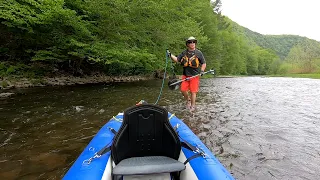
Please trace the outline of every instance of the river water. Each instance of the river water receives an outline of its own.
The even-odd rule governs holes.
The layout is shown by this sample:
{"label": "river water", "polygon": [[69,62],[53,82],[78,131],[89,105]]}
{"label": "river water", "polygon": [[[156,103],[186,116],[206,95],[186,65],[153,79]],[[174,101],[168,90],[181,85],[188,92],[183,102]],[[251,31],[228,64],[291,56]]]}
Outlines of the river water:
{"label": "river water", "polygon": [[[278,78],[245,77],[241,78],[224,78],[202,79],[196,112],[192,115],[184,110],[185,104],[179,91],[169,91],[166,85],[158,104],[167,108],[186,123],[214,153],[221,162],[232,174],[236,179],[243,180],[268,179],[295,180],[320,179],[320,80],[292,78]],[[161,85],[161,80],[153,80],[128,83],[59,87],[51,87],[10,90],[16,94],[8,98],[0,99],[0,179],[61,179],[66,172],[96,133],[112,116],[143,99],[150,103],[156,103]]]}

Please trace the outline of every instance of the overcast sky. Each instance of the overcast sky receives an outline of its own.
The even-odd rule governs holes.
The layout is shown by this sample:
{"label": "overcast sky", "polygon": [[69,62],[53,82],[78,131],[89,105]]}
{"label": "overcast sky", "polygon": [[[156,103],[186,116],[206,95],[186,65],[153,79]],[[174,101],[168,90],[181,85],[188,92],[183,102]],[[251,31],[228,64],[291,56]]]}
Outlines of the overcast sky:
{"label": "overcast sky", "polygon": [[222,0],[222,14],[228,17],[240,25],[250,29],[261,34],[272,34],[276,35],[283,34],[288,34],[304,36],[314,40],[320,41],[320,0],[251,0]]}

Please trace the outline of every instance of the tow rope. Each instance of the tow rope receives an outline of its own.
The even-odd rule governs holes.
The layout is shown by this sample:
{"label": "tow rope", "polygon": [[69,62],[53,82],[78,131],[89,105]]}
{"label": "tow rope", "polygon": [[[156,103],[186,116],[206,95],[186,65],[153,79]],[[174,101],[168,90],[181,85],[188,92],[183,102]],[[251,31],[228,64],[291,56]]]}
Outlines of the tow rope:
{"label": "tow rope", "polygon": [[[167,69],[168,61],[168,54],[169,56],[168,51],[166,51],[166,56],[165,71],[163,77],[161,88],[157,99],[155,103],[154,102],[154,106],[155,104],[156,106],[159,101],[162,94],[163,88],[164,86],[164,82],[166,78]],[[172,70],[173,70],[173,66],[172,66]],[[172,63],[171,61],[171,66],[172,64]],[[173,72],[174,74],[174,71]],[[175,74],[174,75],[175,77]]]}

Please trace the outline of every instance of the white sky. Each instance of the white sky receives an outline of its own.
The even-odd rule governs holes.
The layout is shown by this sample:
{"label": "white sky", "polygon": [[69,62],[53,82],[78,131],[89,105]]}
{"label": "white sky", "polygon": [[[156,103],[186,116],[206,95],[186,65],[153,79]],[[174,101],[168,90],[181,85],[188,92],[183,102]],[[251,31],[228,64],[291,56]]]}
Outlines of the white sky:
{"label": "white sky", "polygon": [[320,0],[222,0],[222,14],[228,17],[240,25],[245,27],[253,31],[257,32],[261,34],[271,34],[275,35],[284,34],[298,35],[303,36],[320,41]]}

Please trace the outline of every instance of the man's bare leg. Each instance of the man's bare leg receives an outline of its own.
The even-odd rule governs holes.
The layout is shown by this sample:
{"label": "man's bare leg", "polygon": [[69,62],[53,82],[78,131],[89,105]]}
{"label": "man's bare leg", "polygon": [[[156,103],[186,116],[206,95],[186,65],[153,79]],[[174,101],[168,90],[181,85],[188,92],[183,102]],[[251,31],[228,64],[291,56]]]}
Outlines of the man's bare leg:
{"label": "man's bare leg", "polygon": [[184,97],[187,102],[187,107],[190,108],[191,104],[191,100],[189,96],[187,91],[181,91]]}
{"label": "man's bare leg", "polygon": [[190,99],[188,95],[188,92],[186,91],[181,91],[185,99],[185,100],[189,100]]}
{"label": "man's bare leg", "polygon": [[191,106],[194,107],[195,107],[196,101],[196,93],[195,92],[191,92]]}

